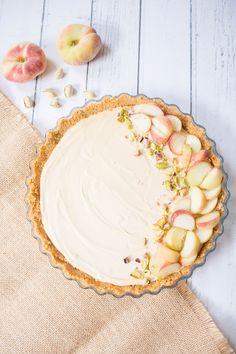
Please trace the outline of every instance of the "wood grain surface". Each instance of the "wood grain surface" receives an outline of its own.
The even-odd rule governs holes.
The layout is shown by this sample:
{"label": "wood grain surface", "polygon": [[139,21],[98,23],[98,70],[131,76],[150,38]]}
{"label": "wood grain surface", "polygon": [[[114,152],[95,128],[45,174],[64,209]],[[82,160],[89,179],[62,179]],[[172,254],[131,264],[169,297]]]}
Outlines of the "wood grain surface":
{"label": "wood grain surface", "polygon": [[[217,248],[209,257],[205,266],[196,270],[189,284],[205,305],[213,318],[234,347],[236,347],[236,230],[235,222],[236,216],[236,38],[236,0],[71,0],[62,1],[52,0],[0,0],[0,31],[1,35],[0,56],[2,58],[7,49],[21,41],[32,41],[42,46],[48,56],[49,64],[46,74],[36,80],[26,84],[17,84],[9,83],[0,75],[0,88],[43,134],[49,129],[54,127],[59,118],[68,114],[73,107],[83,105],[84,99],[82,92],[86,89],[95,91],[98,97],[108,94],[118,94],[123,91],[132,94],[143,93],[151,97],[161,97],[168,103],[176,103],[183,112],[192,113],[197,122],[206,127],[208,135],[216,141],[219,152],[224,156],[226,169],[230,177],[229,187],[231,191],[230,214],[226,222],[224,236],[219,240]],[[71,66],[62,63],[56,49],[56,39],[60,31],[65,25],[76,22],[93,25],[103,39],[103,48],[97,58],[87,65]],[[42,90],[49,87],[54,88],[58,91],[62,104],[62,109],[55,109],[49,106],[49,99],[42,94]],[[63,87],[67,84],[75,85],[77,95],[65,100],[63,93]],[[34,109],[26,110],[23,104],[23,98],[26,94],[35,99],[36,104]],[[54,80],[54,70],[61,66],[67,74],[63,80]]]}

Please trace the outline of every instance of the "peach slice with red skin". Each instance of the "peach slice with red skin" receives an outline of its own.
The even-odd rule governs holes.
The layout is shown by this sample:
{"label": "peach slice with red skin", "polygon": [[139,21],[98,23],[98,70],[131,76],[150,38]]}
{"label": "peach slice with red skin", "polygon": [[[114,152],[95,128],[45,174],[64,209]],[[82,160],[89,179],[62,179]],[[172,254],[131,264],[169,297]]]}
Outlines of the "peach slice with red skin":
{"label": "peach slice with red skin", "polygon": [[173,130],[176,131],[181,131],[182,127],[182,123],[180,119],[177,117],[173,115],[167,115],[167,116],[171,122],[173,127]]}
{"label": "peach slice with red skin", "polygon": [[214,167],[205,177],[202,182],[200,186],[202,188],[208,190],[212,189],[216,187],[221,184],[222,178],[223,178],[223,174],[220,168]]}
{"label": "peach slice with red skin", "polygon": [[200,230],[202,229],[196,229],[196,233],[201,243],[204,243],[208,241],[211,237],[213,233],[213,229],[211,227],[210,229],[206,229]]}
{"label": "peach slice with red skin", "polygon": [[153,104],[141,104],[133,106],[133,112],[136,113],[142,113],[152,117],[164,115],[163,111],[157,106]]}
{"label": "peach slice with red skin", "polygon": [[139,113],[137,114],[132,114],[134,115],[130,116],[130,119],[132,123],[134,130],[138,133],[144,134],[150,130],[151,124],[151,119],[145,114]]}
{"label": "peach slice with red skin", "polygon": [[191,205],[190,209],[193,214],[196,214],[200,212],[205,206],[207,202],[206,203],[206,198],[204,193],[201,189],[196,186],[190,188],[190,195]]}
{"label": "peach slice with red skin", "polygon": [[171,212],[172,212],[179,210],[188,210],[189,212],[190,208],[190,199],[189,197],[185,197],[183,198],[174,200],[171,204],[170,207]]}
{"label": "peach slice with red skin", "polygon": [[200,212],[200,214],[203,215],[207,214],[214,210],[217,204],[218,199],[217,197],[208,201],[207,202],[203,209]]}
{"label": "peach slice with red skin", "polygon": [[197,136],[189,134],[188,133],[186,140],[186,144],[190,145],[191,147],[193,152],[196,153],[200,152],[201,148],[201,144],[200,140]]}
{"label": "peach slice with red skin", "polygon": [[47,66],[47,60],[45,55],[42,49],[38,45],[28,42],[24,42],[17,45],[9,50],[6,54],[3,60],[2,65],[3,74],[6,79],[10,81],[21,83],[27,82],[33,79],[44,72]]}
{"label": "peach slice with red skin", "polygon": [[214,228],[219,222],[220,218],[220,214],[219,211],[214,211],[212,212],[204,215],[197,218],[196,221],[196,227],[201,230],[210,229]]}
{"label": "peach slice with red skin", "polygon": [[151,135],[152,138],[155,143],[159,145],[160,144],[165,144],[169,138],[173,130],[172,125],[170,121],[167,116],[160,116],[152,118],[152,122],[153,124],[150,131]]}
{"label": "peach slice with red skin", "polygon": [[[179,253],[167,247],[160,243],[158,243],[156,251],[156,253],[151,256],[149,264],[149,268],[152,274],[158,278],[168,276],[166,275],[171,274],[167,271],[169,266],[177,263],[179,259]],[[179,267],[173,268],[179,270],[180,266]],[[172,271],[170,272],[174,272],[176,271]]]}
{"label": "peach slice with red skin", "polygon": [[191,212],[190,212],[186,210],[177,210],[172,214],[170,218],[170,222],[173,226],[185,229],[186,230],[192,231],[194,229],[195,225],[195,220]]}
{"label": "peach slice with red skin", "polygon": [[177,155],[181,155],[183,150],[184,145],[186,141],[187,134],[183,132],[174,132],[171,136],[168,142],[169,147],[172,152],[173,153]]}
{"label": "peach slice with red skin", "polygon": [[161,133],[165,135],[167,139],[169,138],[173,131],[173,128],[171,122],[167,116],[159,115],[161,116],[159,116],[152,118],[152,122],[155,127],[159,130],[160,130]]}
{"label": "peach slice with red skin", "polygon": [[205,190],[204,193],[206,197],[207,200],[210,200],[215,198],[218,197],[219,193],[220,194],[222,186],[221,188],[221,183],[220,185],[214,188],[209,190]]}
{"label": "peach slice with red skin", "polygon": [[166,245],[170,248],[176,251],[180,251],[182,249],[185,236],[187,231],[181,228],[176,227],[172,227],[167,233],[163,240]]}
{"label": "peach slice with red skin", "polygon": [[152,274],[158,278],[156,279],[163,279],[170,275],[179,271],[181,267],[179,263],[166,263],[162,266],[163,267],[155,272],[154,267],[153,271],[151,271]]}
{"label": "peach slice with red skin", "polygon": [[202,150],[197,153],[192,154],[190,164],[190,166],[192,166],[196,163],[202,161],[207,161],[209,159],[210,155],[210,154],[209,150]]}
{"label": "peach slice with red skin", "polygon": [[195,164],[191,167],[189,169],[187,175],[187,182],[188,182],[190,186],[200,186],[202,182],[204,179],[212,169],[212,167],[210,163],[205,161],[202,161]]}
{"label": "peach slice with red skin", "polygon": [[187,231],[184,243],[180,255],[184,258],[193,256],[197,254],[199,249],[200,243],[199,239],[195,233],[196,232],[191,231]]}

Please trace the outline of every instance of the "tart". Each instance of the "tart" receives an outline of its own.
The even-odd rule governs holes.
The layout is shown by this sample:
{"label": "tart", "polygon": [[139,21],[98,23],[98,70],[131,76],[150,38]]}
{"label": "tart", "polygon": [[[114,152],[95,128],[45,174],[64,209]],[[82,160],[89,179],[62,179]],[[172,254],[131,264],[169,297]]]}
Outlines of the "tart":
{"label": "tart", "polygon": [[79,282],[82,287],[93,287],[100,293],[108,292],[118,296],[129,294],[137,296],[146,292],[157,293],[161,288],[174,286],[179,280],[188,277],[196,266],[204,263],[206,254],[214,248],[216,238],[222,231],[221,223],[226,214],[225,202],[228,194],[225,186],[226,176],[222,168],[221,160],[202,127],[196,125],[190,116],[182,113],[177,107],[168,105],[159,99],[150,99],[144,96],[133,97],[125,94],[117,97],[105,97],[98,102],[90,102],[84,107],[75,109],[69,118],[64,118],[60,120],[56,129],[48,132],[45,142],[40,147],[36,158],[32,166],[32,174],[28,180],[28,193],[29,217],[34,226],[34,231],[41,242],[43,250],[50,256],[52,264],[62,269],[65,276]]}

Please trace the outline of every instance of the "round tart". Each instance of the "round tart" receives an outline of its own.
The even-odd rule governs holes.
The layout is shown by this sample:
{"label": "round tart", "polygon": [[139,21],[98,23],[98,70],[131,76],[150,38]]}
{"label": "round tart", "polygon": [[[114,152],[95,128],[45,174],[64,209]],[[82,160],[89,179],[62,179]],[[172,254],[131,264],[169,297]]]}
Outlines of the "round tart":
{"label": "round tart", "polygon": [[33,223],[35,232],[40,240],[44,251],[51,257],[52,264],[60,268],[67,277],[78,281],[82,287],[93,287],[100,293],[109,292],[120,297],[125,294],[140,295],[146,292],[157,293],[161,288],[175,286],[178,281],[191,275],[193,269],[204,262],[207,253],[214,248],[216,239],[222,231],[222,222],[227,212],[225,204],[228,194],[225,184],[227,178],[221,166],[221,159],[215,151],[213,144],[207,137],[204,129],[193,122],[191,116],[183,114],[176,106],[169,106],[159,99],[150,99],[144,96],[133,97],[128,95],[121,95],[117,97],[105,97],[98,102],[88,103],[85,107],[74,110],[69,118],[60,120],[56,129],[48,133],[45,141],[39,149],[37,157],[33,164],[32,174],[28,181],[28,192],[29,216]]}

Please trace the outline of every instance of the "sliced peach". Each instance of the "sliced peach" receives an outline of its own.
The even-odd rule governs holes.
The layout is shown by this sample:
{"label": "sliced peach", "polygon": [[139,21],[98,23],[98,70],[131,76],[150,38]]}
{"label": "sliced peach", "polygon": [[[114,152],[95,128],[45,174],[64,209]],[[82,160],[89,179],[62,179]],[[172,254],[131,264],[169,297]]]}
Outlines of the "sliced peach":
{"label": "sliced peach", "polygon": [[187,176],[187,180],[190,186],[199,186],[210,171],[211,171],[212,167],[210,163],[203,161],[197,163],[188,170]]}
{"label": "sliced peach", "polygon": [[156,105],[152,104],[141,104],[133,106],[133,112],[136,113],[142,113],[151,116],[157,116],[164,115],[163,111]]}
{"label": "sliced peach", "polygon": [[157,246],[157,248],[156,253],[151,256],[149,264],[149,268],[152,274],[158,277],[160,272],[161,272],[168,266],[172,264],[174,264],[178,262],[180,256],[178,252],[172,250],[160,243]]}
{"label": "sliced peach", "polygon": [[214,211],[210,213],[199,217],[196,220],[196,224],[197,228],[203,230],[207,229],[211,229],[215,227],[218,223],[220,219],[220,215],[219,211]]}
{"label": "sliced peach", "polygon": [[171,216],[170,221],[172,225],[178,227],[183,228],[183,229],[192,231],[194,229],[195,225],[195,220],[193,216],[192,217],[192,213],[186,210],[176,210]]}
{"label": "sliced peach", "polygon": [[191,265],[193,264],[197,257],[198,253],[196,251],[196,253],[189,257],[181,257],[180,262],[182,266],[186,266]]}
{"label": "sliced peach", "polygon": [[190,188],[190,195],[191,205],[190,209],[193,214],[199,213],[205,206],[206,204],[206,198],[204,193],[201,189],[196,186]]}
{"label": "sliced peach", "polygon": [[170,208],[172,212],[176,211],[177,210],[188,210],[189,212],[190,208],[190,199],[189,197],[185,197],[183,198],[174,200],[171,204]]}
{"label": "sliced peach", "polygon": [[181,267],[179,263],[167,263],[158,271],[160,272],[156,273],[157,274],[151,273],[158,278],[156,279],[163,279],[167,277],[169,275],[175,273],[179,271]]}
{"label": "sliced peach", "polygon": [[155,127],[168,139],[172,133],[173,131],[172,123],[171,122],[167,116],[159,115],[161,116],[159,116],[152,118],[152,122]]}
{"label": "sliced peach", "polygon": [[202,182],[200,186],[201,188],[209,190],[214,188],[218,186],[221,182],[223,175],[223,174],[220,168],[214,167],[205,177]]}
{"label": "sliced peach", "polygon": [[194,153],[198,153],[201,149],[201,143],[199,139],[199,138],[194,135],[188,134],[186,140],[186,144],[190,145]]}
{"label": "sliced peach", "polygon": [[180,119],[177,117],[173,115],[167,115],[167,116],[171,122],[173,127],[173,130],[176,131],[181,131],[182,127],[182,123]]}
{"label": "sliced peach", "polygon": [[208,241],[212,235],[213,234],[213,230],[211,227],[210,229],[206,229],[200,230],[202,229],[196,229],[196,233],[201,243],[204,243]]}
{"label": "sliced peach", "polygon": [[151,120],[147,115],[140,113],[139,114],[135,114],[131,116],[130,115],[130,119],[133,125],[135,131],[139,133],[144,134],[150,130],[151,124]]}
{"label": "sliced peach", "polygon": [[184,144],[182,152],[182,156],[180,158],[180,167],[185,168],[187,168],[189,165],[191,158],[192,153],[192,149],[191,149],[190,145],[186,144]]}
{"label": "sliced peach", "polygon": [[163,240],[164,240],[164,243],[170,248],[176,251],[180,251],[181,250],[183,246],[183,242],[187,231],[181,228],[176,227],[172,227],[167,233]]}
{"label": "sliced peach", "polygon": [[195,233],[196,232],[188,231],[186,234],[185,240],[180,255],[181,253],[181,257],[190,257],[194,255],[198,252],[200,244],[200,243],[199,239]]}
{"label": "sliced peach", "polygon": [[183,132],[174,132],[171,136],[168,142],[169,147],[172,152],[177,155],[181,155],[183,150],[183,147],[186,141],[186,138],[187,134]]}
{"label": "sliced peach", "polygon": [[206,161],[208,160],[210,155],[209,150],[202,150],[198,152],[199,153],[192,154],[191,158],[190,165],[191,166],[198,162],[202,161]]}
{"label": "sliced peach", "polygon": [[219,185],[218,186],[214,188],[209,190],[205,190],[204,192],[207,200],[210,200],[215,198],[218,197],[219,193],[220,195],[221,189],[221,184]]}
{"label": "sliced peach", "polygon": [[200,212],[200,214],[204,215],[209,213],[215,209],[218,199],[217,197],[208,201],[207,202],[205,206]]}
{"label": "sliced peach", "polygon": [[159,145],[160,144],[165,144],[167,142],[168,138],[158,129],[153,125],[152,125],[150,130],[150,134],[152,139],[155,143]]}

